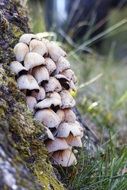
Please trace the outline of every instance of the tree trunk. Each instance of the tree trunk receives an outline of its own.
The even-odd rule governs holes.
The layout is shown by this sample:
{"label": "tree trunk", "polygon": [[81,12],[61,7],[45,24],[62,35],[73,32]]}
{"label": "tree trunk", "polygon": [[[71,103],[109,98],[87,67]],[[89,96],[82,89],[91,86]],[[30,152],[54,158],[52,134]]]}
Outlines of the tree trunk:
{"label": "tree trunk", "polygon": [[52,167],[49,161],[48,162],[47,152],[44,146],[43,141],[44,135],[43,126],[38,123],[32,119],[32,115],[27,109],[24,95],[17,89],[16,84],[14,77],[10,72],[9,66],[10,62],[14,59],[13,50],[14,46],[17,42],[20,35],[25,32],[29,32],[28,23],[25,10],[23,8],[19,3],[19,1],[13,0],[1,0],[0,3],[0,190],[32,190],[51,189],[60,190],[64,189],[62,185],[58,181],[55,177]]}

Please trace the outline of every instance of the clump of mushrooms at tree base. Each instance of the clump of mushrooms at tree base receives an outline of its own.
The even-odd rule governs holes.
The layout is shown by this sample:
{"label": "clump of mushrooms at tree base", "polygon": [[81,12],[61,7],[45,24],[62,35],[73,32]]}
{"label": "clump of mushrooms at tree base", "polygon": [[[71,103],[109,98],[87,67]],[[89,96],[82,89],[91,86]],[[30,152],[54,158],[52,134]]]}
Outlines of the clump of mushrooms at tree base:
{"label": "clump of mushrooms at tree base", "polygon": [[47,139],[45,140],[45,144],[52,159],[53,164],[60,165],[64,167],[68,167],[77,163],[77,161],[72,147],[82,147],[81,139],[83,135],[83,129],[80,125],[76,118],[76,116],[72,109],[75,105],[75,101],[71,94],[71,90],[75,90],[76,77],[73,71],[71,70],[69,61],[66,58],[66,52],[54,42],[42,37],[42,34],[23,34],[20,38],[18,43],[14,46],[14,52],[16,59],[15,61],[11,62],[10,67],[12,71],[16,74],[17,85],[20,90],[26,95],[26,101],[29,108],[33,113],[35,119],[41,122],[45,127],[47,135]]}

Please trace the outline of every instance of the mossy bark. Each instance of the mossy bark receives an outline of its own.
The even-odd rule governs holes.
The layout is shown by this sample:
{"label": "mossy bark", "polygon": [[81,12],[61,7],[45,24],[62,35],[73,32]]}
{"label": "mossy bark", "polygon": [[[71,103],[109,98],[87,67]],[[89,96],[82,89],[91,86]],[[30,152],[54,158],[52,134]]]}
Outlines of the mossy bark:
{"label": "mossy bark", "polygon": [[37,122],[32,119],[32,115],[27,108],[24,95],[18,90],[16,84],[14,76],[11,74],[9,66],[10,62],[14,60],[13,48],[16,43],[21,35],[25,32],[29,32],[28,21],[25,11],[18,0],[1,0],[0,3],[0,189],[5,190],[34,190],[49,189],[60,190],[64,189],[62,185],[56,178],[54,174],[53,169],[48,159],[47,152],[44,146],[43,141],[44,133],[43,126]]}

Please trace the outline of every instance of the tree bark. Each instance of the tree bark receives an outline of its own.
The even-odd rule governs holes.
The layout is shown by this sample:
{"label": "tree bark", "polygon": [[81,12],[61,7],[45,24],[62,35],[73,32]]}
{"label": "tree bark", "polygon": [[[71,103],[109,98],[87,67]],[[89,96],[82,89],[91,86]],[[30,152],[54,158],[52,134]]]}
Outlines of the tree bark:
{"label": "tree bark", "polygon": [[32,115],[27,108],[24,95],[17,89],[15,79],[11,73],[9,67],[10,62],[14,60],[13,47],[17,42],[19,37],[25,32],[25,33],[29,32],[28,21],[25,11],[21,5],[18,0],[1,0],[0,3],[0,190],[32,190],[51,189],[60,190],[64,189],[62,185],[56,178],[54,174],[53,169],[48,159],[47,152],[44,146],[43,141],[44,135],[43,126],[38,123],[32,119]]}

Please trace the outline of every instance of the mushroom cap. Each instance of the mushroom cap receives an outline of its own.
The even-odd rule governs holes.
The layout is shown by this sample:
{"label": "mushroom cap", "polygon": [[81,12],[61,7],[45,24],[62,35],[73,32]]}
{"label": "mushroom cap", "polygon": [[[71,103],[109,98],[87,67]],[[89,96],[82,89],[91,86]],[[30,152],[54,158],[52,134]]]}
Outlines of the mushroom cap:
{"label": "mushroom cap", "polygon": [[77,162],[75,155],[73,153],[70,149],[65,149],[67,150],[58,151],[53,153],[52,158],[53,156],[53,164],[57,165],[61,165],[63,167],[68,167],[72,165],[75,165]]}
{"label": "mushroom cap", "polygon": [[34,108],[37,103],[37,102],[36,98],[31,96],[27,96],[26,99],[27,104],[29,109],[32,111],[34,111]]}
{"label": "mushroom cap", "polygon": [[74,73],[71,69],[67,69],[65,70],[60,74],[63,74],[67,79],[68,77],[69,82],[70,81],[72,80],[75,84],[77,81],[77,79]]}
{"label": "mushroom cap", "polygon": [[27,73],[27,70],[21,63],[17,61],[13,61],[13,63],[12,61],[10,67],[13,73],[14,72],[16,74],[17,74],[21,71],[26,71]]}
{"label": "mushroom cap", "polygon": [[36,119],[41,122],[47,127],[50,128],[55,128],[53,127],[57,128],[60,123],[60,120],[56,113],[52,110],[50,109],[42,109],[44,110],[40,110],[35,113],[35,119]]}
{"label": "mushroom cap", "polygon": [[60,150],[68,149],[69,147],[69,146],[65,140],[66,139],[56,138],[53,140],[49,140],[46,142],[46,146],[48,150],[49,153],[54,152]]}
{"label": "mushroom cap", "polygon": [[45,99],[36,104],[35,108],[36,106],[36,109],[40,109],[49,108],[53,105],[54,106],[60,106],[61,104],[61,100],[56,98],[45,98]]}
{"label": "mushroom cap", "polygon": [[32,74],[37,81],[39,85],[42,81],[46,81],[46,83],[49,79],[49,74],[47,69],[43,66],[39,66],[34,68],[33,67]]}
{"label": "mushroom cap", "polygon": [[60,73],[67,69],[70,69],[70,65],[69,61],[65,58],[61,56],[56,63],[56,68],[57,66],[56,71],[56,73]]}
{"label": "mushroom cap", "polygon": [[64,109],[65,119],[64,117],[65,122],[75,122],[76,120],[76,116],[74,112],[70,109]]}
{"label": "mushroom cap", "polygon": [[67,144],[73,147],[82,147],[82,145],[81,136],[74,136],[71,134],[66,138],[66,142],[69,143]]}
{"label": "mushroom cap", "polygon": [[59,93],[55,92],[50,92],[52,93],[47,93],[47,97],[51,98],[55,98],[61,100],[61,95],[60,97]]}
{"label": "mushroom cap", "polygon": [[58,116],[60,120],[60,122],[63,122],[65,118],[65,115],[64,110],[59,109],[56,113]]}
{"label": "mushroom cap", "polygon": [[45,62],[46,64],[45,65],[50,75],[52,73],[56,70],[56,65],[52,59],[50,58],[45,58]]}
{"label": "mushroom cap", "polygon": [[39,86],[38,86],[37,82],[32,75],[26,74],[28,75],[21,75],[17,80],[17,82],[19,89],[24,90],[22,89],[35,90],[35,89],[39,90]]}
{"label": "mushroom cap", "polygon": [[28,33],[24,34],[20,37],[19,42],[21,42],[25,43],[29,45],[29,44],[31,40],[32,39],[36,39],[38,37],[36,35]]}
{"label": "mushroom cap", "polygon": [[50,41],[52,42],[47,43],[47,46],[50,57],[54,60],[53,61],[57,62],[60,57],[63,56],[63,57],[66,56],[66,52],[61,48],[54,42]]}
{"label": "mushroom cap", "polygon": [[37,99],[37,101],[43,100],[45,97],[46,96],[45,91],[43,87],[40,87],[39,92],[33,91],[32,90],[31,95]]}
{"label": "mushroom cap", "polygon": [[70,88],[69,80],[63,75],[62,74],[59,74],[55,75],[55,77],[60,83],[63,88],[67,90]]}
{"label": "mushroom cap", "polygon": [[61,137],[61,138],[65,137],[65,138],[69,136],[71,134],[74,136],[81,136],[82,135],[81,128],[80,124],[78,122],[72,123],[64,122],[62,123],[61,123],[57,129],[57,137]]}
{"label": "mushroom cap", "polygon": [[27,53],[26,57],[25,55],[24,65],[28,70],[33,68],[34,67],[41,65],[45,65],[45,62],[43,57],[39,54],[35,52],[31,52]]}
{"label": "mushroom cap", "polygon": [[49,139],[54,140],[54,137],[51,131],[46,127],[45,127],[47,135]]}
{"label": "mushroom cap", "polygon": [[68,91],[66,90],[61,91],[60,93],[62,104],[61,108],[63,109],[66,108],[70,108],[75,106],[75,101]]}
{"label": "mushroom cap", "polygon": [[63,89],[62,88],[58,80],[54,77],[50,77],[48,82],[45,86],[45,91],[48,92],[53,92],[54,91],[59,92]]}
{"label": "mushroom cap", "polygon": [[41,41],[36,39],[34,39],[30,41],[30,43],[29,47],[31,52],[35,52],[43,56],[48,53],[48,51],[47,47],[44,42]]}
{"label": "mushroom cap", "polygon": [[16,60],[20,62],[22,62],[24,59],[26,55],[29,51],[29,50],[28,46],[24,43],[20,42],[21,43],[17,43],[14,48],[14,53],[16,57]]}

